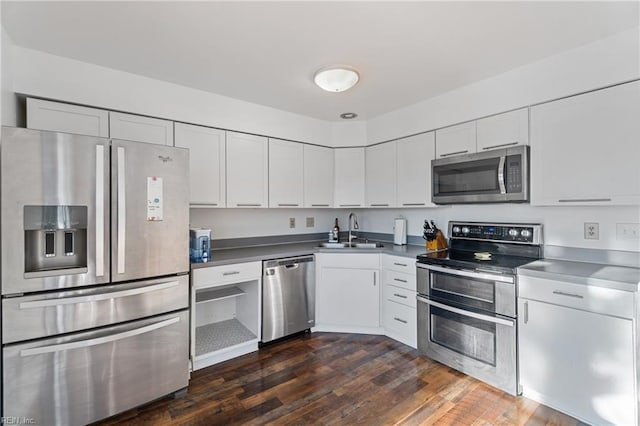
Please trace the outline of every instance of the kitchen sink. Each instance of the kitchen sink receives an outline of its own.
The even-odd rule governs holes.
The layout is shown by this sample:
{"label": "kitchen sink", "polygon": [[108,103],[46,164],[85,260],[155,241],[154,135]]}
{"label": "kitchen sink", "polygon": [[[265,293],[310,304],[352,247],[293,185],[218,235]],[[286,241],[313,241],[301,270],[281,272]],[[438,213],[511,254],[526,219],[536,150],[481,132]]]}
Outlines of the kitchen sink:
{"label": "kitchen sink", "polygon": [[331,242],[325,242],[320,244],[320,247],[327,248],[361,248],[365,249],[378,248],[384,247],[382,243],[370,242],[355,242],[349,243],[347,242],[343,243],[337,242],[339,243]]}

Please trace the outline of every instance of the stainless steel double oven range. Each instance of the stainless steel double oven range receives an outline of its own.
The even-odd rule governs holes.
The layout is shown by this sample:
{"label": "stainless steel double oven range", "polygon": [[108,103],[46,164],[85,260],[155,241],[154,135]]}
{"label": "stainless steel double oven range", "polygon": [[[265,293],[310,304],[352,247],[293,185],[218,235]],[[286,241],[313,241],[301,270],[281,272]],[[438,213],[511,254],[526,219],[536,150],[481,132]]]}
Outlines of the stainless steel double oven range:
{"label": "stainless steel double oven range", "polygon": [[542,257],[542,227],[538,224],[479,223],[471,222],[450,222],[448,227],[450,246],[448,250],[419,255],[417,261],[418,313],[418,349],[426,356],[479,379],[513,395],[519,395],[517,357],[517,313],[516,268]]}
{"label": "stainless steel double oven range", "polygon": [[1,241],[3,394],[2,405],[4,418],[30,419],[35,424],[87,424],[182,389],[188,386],[189,306],[188,215],[188,151],[172,147],[59,133],[3,127],[1,143]]}

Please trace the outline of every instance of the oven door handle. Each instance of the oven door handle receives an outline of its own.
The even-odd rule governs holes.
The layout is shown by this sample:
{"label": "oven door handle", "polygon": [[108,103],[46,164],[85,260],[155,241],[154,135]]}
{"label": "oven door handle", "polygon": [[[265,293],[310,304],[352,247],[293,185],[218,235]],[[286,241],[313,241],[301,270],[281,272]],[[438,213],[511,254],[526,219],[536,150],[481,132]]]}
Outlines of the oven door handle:
{"label": "oven door handle", "polygon": [[417,267],[437,272],[445,273],[453,275],[463,276],[473,278],[483,279],[488,280],[509,283],[514,283],[513,277],[486,273],[482,273],[470,271],[448,268],[433,265],[429,265],[417,264]]}
{"label": "oven door handle", "polygon": [[515,320],[509,320],[476,313],[457,308],[444,304],[427,299],[417,294],[417,299],[418,301],[429,305],[434,306],[447,311],[459,314],[463,316],[469,317],[497,324],[513,327],[515,326]]}

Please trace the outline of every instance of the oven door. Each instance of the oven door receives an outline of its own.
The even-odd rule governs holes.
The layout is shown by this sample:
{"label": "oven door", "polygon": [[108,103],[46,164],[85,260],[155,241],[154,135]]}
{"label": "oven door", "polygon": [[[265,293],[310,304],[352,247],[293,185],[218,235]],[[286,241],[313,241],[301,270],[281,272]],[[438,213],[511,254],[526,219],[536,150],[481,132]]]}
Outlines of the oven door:
{"label": "oven door", "polygon": [[462,270],[434,265],[417,264],[417,287],[418,293],[428,296],[430,300],[437,300],[447,304],[460,305],[474,309],[495,313],[509,317],[516,317],[516,300],[515,281],[513,276],[484,272],[478,272],[471,270]]}
{"label": "oven door", "polygon": [[428,357],[476,378],[513,395],[518,395],[516,355],[516,321],[510,318],[480,313],[474,310],[465,309],[430,300],[418,294],[418,325],[418,350]]}

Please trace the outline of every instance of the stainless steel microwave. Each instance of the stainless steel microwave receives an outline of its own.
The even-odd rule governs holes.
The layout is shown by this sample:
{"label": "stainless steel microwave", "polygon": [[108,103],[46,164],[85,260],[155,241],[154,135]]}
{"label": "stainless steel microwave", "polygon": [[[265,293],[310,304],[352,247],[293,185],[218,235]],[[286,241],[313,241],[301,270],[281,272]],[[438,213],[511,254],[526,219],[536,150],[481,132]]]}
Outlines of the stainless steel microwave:
{"label": "stainless steel microwave", "polygon": [[432,203],[439,204],[486,203],[511,202],[525,202],[529,200],[529,146],[519,146],[432,160],[431,164],[432,178]]}

